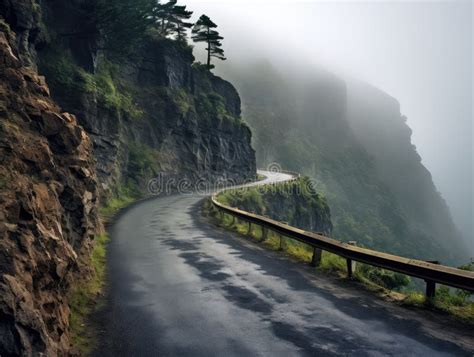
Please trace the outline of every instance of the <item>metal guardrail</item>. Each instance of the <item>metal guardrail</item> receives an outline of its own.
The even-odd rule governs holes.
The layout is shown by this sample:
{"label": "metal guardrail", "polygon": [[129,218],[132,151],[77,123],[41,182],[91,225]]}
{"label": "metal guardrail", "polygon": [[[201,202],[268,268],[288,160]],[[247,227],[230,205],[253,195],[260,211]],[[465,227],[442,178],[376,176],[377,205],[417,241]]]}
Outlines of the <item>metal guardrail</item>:
{"label": "metal guardrail", "polygon": [[261,226],[263,230],[268,229],[276,232],[282,235],[299,241],[314,247],[312,265],[318,265],[321,258],[321,251],[327,251],[338,255],[345,258],[347,262],[348,276],[352,277],[352,261],[356,261],[407,275],[425,280],[426,284],[426,294],[428,298],[434,297],[436,283],[474,292],[474,272],[467,271],[424,261],[412,259],[376,251],[341,242],[331,238],[315,233],[296,228],[272,219],[259,215],[228,206],[218,202],[217,196],[221,192],[214,194],[211,198],[212,204],[220,211],[253,224]]}

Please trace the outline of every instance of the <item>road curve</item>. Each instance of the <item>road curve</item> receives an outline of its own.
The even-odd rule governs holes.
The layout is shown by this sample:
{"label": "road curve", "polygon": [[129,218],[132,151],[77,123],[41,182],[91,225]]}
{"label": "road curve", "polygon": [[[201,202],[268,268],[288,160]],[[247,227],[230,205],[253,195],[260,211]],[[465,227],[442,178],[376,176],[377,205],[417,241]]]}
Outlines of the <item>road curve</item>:
{"label": "road curve", "polygon": [[[266,250],[234,234],[211,225],[202,218],[199,211],[203,197],[196,195],[173,195],[145,201],[132,207],[119,216],[110,229],[111,239],[108,252],[108,290],[104,309],[98,315],[100,330],[100,345],[93,355],[100,356],[308,356],[348,355],[353,356],[472,356],[474,351],[467,332],[459,339],[459,331],[425,320],[416,313],[385,303],[369,294],[345,287],[330,278],[314,274],[311,268],[292,261],[276,252]],[[288,180],[289,175],[279,173],[266,173],[269,177],[262,183]]]}

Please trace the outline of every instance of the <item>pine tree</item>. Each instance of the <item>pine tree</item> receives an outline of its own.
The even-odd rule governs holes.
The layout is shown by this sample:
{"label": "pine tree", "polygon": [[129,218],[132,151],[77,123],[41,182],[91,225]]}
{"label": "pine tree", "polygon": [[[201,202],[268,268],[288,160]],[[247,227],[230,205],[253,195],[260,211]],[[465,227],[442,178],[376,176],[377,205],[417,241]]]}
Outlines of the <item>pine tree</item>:
{"label": "pine tree", "polygon": [[226,60],[224,55],[224,51],[221,47],[222,45],[221,41],[223,38],[217,31],[212,29],[217,28],[217,26],[207,15],[202,15],[199,19],[194,26],[192,30],[192,39],[196,42],[207,42],[207,67],[210,71],[214,66],[211,63],[211,58],[213,57],[222,60]]}
{"label": "pine tree", "polygon": [[132,53],[134,49],[141,41],[145,34],[147,29],[151,24],[150,16],[151,17],[156,0],[96,0],[94,15],[91,21],[96,21],[97,27],[103,38],[103,49],[118,57],[126,57]]}
{"label": "pine tree", "polygon": [[185,5],[176,5],[178,0],[171,0],[164,4],[157,3],[153,12],[153,17],[155,24],[162,36],[166,37],[171,35],[176,34],[176,39],[180,41],[186,41],[186,30],[192,27],[191,23],[186,22],[186,20],[190,19],[193,12],[191,11],[187,11]]}
{"label": "pine tree", "polygon": [[190,19],[193,13],[192,11],[187,11],[185,6],[175,6],[173,10],[172,15],[170,21],[175,24],[176,39],[179,41],[186,41],[187,35],[187,29],[189,29],[194,25],[191,23],[185,21]]}
{"label": "pine tree", "polygon": [[172,16],[173,8],[176,6],[177,0],[171,0],[164,4],[157,3],[153,11],[153,17],[155,24],[160,32],[162,36],[166,37],[175,30],[175,25],[170,20]]}

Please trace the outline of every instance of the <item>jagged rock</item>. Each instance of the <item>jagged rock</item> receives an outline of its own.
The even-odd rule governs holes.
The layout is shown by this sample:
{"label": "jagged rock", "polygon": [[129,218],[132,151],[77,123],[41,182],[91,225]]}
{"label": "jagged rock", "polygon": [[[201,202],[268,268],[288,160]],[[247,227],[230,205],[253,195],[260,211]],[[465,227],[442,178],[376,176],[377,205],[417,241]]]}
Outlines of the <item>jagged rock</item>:
{"label": "jagged rock", "polygon": [[[85,270],[79,263],[79,258],[85,254],[99,226],[97,215],[97,187],[91,141],[72,115],[61,112],[59,108],[49,97],[49,91],[44,78],[39,75],[19,53],[23,48],[14,34],[3,23],[0,29],[0,223],[0,356],[22,355],[27,356],[57,356],[67,355],[70,349],[69,332],[69,306],[66,298],[72,283]],[[14,27],[25,30],[33,27],[31,0],[10,3],[10,15],[14,11],[17,17]]]}
{"label": "jagged rock", "polygon": [[[95,156],[97,160],[97,171],[103,194],[106,198],[113,189],[130,180],[136,180],[136,173],[129,168],[130,148],[133,143],[139,143],[151,148],[157,158],[154,172],[174,176],[177,180],[185,178],[192,182],[204,180],[210,183],[223,177],[238,182],[254,177],[256,172],[255,153],[251,146],[251,131],[241,119],[241,100],[235,88],[228,82],[213,74],[201,66],[193,65],[194,58],[191,48],[172,40],[149,37],[135,54],[133,64],[121,65],[120,81],[134,90],[133,100],[143,112],[140,119],[132,118],[126,112],[101,105],[96,94],[88,92],[78,92],[72,95],[61,87],[52,87],[52,95],[65,109],[76,114],[79,122],[89,134],[94,144]],[[146,190],[147,177],[140,182],[142,190]]]}

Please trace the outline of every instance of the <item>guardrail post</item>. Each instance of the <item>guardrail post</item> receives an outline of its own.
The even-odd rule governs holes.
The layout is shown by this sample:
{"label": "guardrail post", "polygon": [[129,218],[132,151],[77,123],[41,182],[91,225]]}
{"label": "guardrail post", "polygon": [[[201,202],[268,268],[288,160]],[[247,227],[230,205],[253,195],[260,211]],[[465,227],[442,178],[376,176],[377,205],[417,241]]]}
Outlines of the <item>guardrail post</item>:
{"label": "guardrail post", "polygon": [[248,222],[248,228],[247,235],[250,235],[251,233],[251,228],[252,230],[251,223],[252,222]]}
{"label": "guardrail post", "polygon": [[310,265],[314,267],[318,267],[320,265],[322,257],[322,250],[319,248],[314,247],[313,249],[313,253],[312,260]]}
{"label": "guardrail post", "polygon": [[352,278],[353,274],[352,264],[352,260],[348,258],[346,258],[347,272],[349,280],[350,279]]}
{"label": "guardrail post", "polygon": [[283,249],[283,238],[282,234],[279,234],[280,241],[279,244],[279,250],[282,251]]}
{"label": "guardrail post", "polygon": [[268,229],[266,227],[262,226],[261,227],[262,232],[262,236],[261,240],[262,242],[266,240],[268,235]]}
{"label": "guardrail post", "polygon": [[432,300],[435,296],[436,290],[436,283],[433,281],[429,280],[425,280],[426,284],[426,297],[428,300]]}
{"label": "guardrail post", "polygon": [[[357,262],[353,260],[352,260],[351,264],[351,268],[352,272],[355,272],[356,270],[356,266]],[[357,246],[357,242],[355,241],[349,241],[348,244],[353,246]]]}

